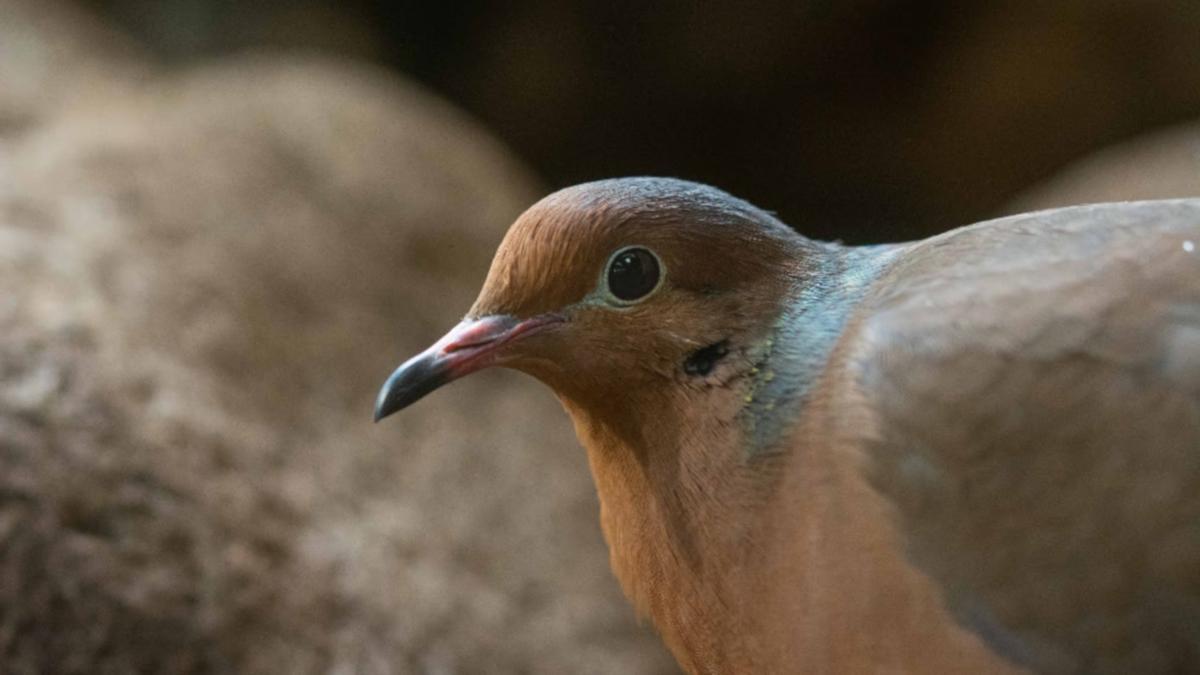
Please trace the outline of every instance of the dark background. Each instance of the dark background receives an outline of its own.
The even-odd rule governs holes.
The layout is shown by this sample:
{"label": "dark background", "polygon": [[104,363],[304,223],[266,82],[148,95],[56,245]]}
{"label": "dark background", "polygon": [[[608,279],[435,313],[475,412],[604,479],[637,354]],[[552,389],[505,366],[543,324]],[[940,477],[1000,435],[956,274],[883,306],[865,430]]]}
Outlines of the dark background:
{"label": "dark background", "polygon": [[551,188],[605,176],[663,173],[712,183],[776,212],[787,222],[813,236],[857,242],[919,237],[999,213],[1009,198],[1092,149],[1200,114],[1200,1],[1090,0],[971,2],[869,0],[732,3],[565,1],[419,3],[360,0],[90,0],[96,6],[169,59],[182,61],[260,46],[311,48],[367,60],[408,74],[475,114],[534,168]]}

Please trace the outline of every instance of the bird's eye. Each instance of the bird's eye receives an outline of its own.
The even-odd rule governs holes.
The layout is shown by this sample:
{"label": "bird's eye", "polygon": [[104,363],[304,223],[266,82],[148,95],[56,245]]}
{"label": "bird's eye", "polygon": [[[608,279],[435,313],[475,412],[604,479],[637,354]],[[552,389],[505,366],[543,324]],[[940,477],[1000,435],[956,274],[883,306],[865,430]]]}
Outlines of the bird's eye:
{"label": "bird's eye", "polygon": [[650,294],[659,284],[661,273],[657,257],[646,248],[632,247],[620,251],[613,256],[607,269],[607,283],[610,293],[620,301],[629,302],[636,301]]}

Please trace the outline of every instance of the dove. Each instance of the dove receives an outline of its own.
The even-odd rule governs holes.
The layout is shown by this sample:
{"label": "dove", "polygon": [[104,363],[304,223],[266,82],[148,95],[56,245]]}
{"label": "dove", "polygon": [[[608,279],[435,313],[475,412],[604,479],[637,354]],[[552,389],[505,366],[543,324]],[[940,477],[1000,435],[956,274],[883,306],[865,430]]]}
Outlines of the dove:
{"label": "dove", "polygon": [[856,246],[808,240],[767,212],[713,187],[675,179],[642,177],[596,181],[556,191],[521,214],[500,245],[477,300],[459,325],[390,375],[376,400],[376,421],[469,373],[497,365],[523,372],[550,386],[571,418],[593,474],[612,570],[638,614],[650,620],[683,669],[691,673],[1028,672],[1200,672],[1200,199],[1086,205],[1004,217],[910,243]]}

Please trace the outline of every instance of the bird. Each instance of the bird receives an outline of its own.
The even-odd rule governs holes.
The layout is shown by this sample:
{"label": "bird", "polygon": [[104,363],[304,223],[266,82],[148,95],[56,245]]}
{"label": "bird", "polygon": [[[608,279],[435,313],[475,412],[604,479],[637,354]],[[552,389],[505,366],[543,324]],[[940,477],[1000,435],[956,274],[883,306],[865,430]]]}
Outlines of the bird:
{"label": "bird", "polygon": [[913,242],[859,246],[809,240],[768,212],[714,187],[673,178],[635,177],[594,181],[552,192],[517,218],[501,242],[477,300],[456,328],[391,373],[375,401],[376,422],[455,379],[488,367],[507,367],[535,377],[552,389],[571,418],[593,474],[612,569],[627,597],[688,673],[1153,673],[1200,672],[1200,199],[1089,204],[997,218]]}

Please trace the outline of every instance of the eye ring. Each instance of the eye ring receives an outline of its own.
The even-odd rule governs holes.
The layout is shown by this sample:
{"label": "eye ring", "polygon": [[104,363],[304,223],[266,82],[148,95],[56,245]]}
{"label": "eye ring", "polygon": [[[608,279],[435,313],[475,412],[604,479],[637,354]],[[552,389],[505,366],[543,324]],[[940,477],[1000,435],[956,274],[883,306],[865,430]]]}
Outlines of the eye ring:
{"label": "eye ring", "polygon": [[648,248],[636,244],[620,248],[611,255],[606,263],[602,277],[603,288],[609,301],[619,305],[628,306],[645,300],[661,287],[665,276],[665,267],[658,255]]}

